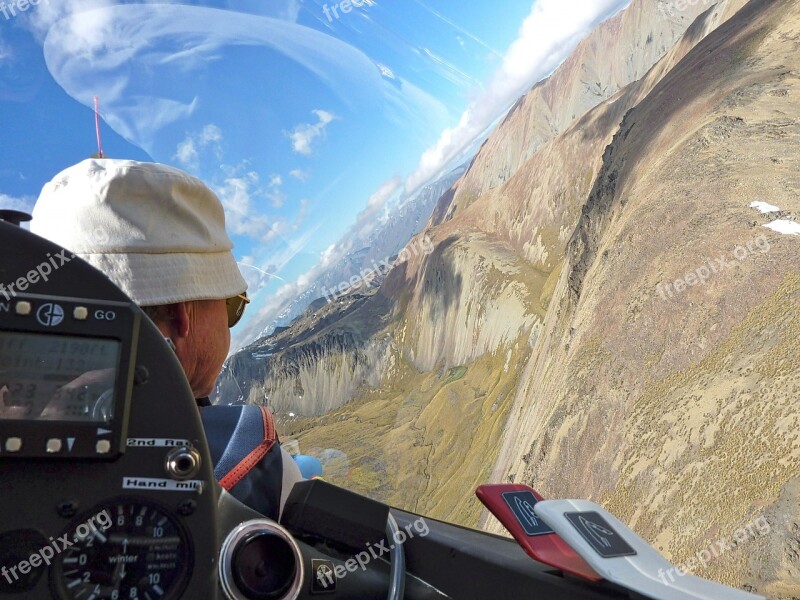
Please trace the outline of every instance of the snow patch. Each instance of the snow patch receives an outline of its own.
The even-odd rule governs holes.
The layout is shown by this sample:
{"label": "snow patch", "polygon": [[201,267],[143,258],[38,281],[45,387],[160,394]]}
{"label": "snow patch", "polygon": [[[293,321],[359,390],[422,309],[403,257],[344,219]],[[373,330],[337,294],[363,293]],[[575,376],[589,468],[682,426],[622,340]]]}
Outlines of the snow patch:
{"label": "snow patch", "polygon": [[749,208],[753,208],[757,210],[762,214],[766,214],[774,212],[779,212],[780,208],[762,201],[752,201]]}
{"label": "snow patch", "polygon": [[788,220],[776,220],[763,226],[765,227],[782,234],[789,235],[800,235],[800,223]]}

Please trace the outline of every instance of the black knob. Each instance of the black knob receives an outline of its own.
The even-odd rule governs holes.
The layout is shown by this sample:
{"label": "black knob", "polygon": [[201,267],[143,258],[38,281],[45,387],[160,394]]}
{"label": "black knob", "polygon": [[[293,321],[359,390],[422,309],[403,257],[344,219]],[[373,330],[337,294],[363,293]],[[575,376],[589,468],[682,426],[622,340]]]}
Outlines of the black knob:
{"label": "black knob", "polygon": [[30,214],[20,211],[8,209],[0,209],[0,220],[5,221],[13,225],[18,226],[23,222],[28,222],[32,220],[32,216]]}
{"label": "black knob", "polygon": [[232,565],[233,577],[236,585],[247,598],[253,600],[271,600],[283,598],[291,587],[295,577],[297,567],[296,560],[292,547],[284,538],[270,532],[262,531],[253,533],[242,540],[234,551]]}

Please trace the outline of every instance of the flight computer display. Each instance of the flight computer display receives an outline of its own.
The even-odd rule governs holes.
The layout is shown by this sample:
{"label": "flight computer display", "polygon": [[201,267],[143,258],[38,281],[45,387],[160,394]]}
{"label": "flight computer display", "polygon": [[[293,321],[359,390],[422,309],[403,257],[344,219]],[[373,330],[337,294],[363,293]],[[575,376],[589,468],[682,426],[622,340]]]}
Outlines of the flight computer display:
{"label": "flight computer display", "polygon": [[0,331],[0,419],[13,420],[48,420],[108,423],[113,419],[115,406],[114,397],[119,370],[120,342],[114,340]]}

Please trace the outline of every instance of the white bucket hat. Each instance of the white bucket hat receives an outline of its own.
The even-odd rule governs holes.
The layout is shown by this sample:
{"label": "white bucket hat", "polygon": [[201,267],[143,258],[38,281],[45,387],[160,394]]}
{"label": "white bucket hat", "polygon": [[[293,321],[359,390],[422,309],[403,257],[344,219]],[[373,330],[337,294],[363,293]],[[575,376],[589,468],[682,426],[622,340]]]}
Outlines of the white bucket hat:
{"label": "white bucket hat", "polygon": [[67,169],[45,185],[34,208],[31,231],[62,246],[102,271],[139,306],[150,306],[205,299],[226,299],[244,293],[247,287],[231,251],[233,245],[226,232],[223,206],[216,195],[199,180],[179,170],[159,164],[125,160],[89,159]]}

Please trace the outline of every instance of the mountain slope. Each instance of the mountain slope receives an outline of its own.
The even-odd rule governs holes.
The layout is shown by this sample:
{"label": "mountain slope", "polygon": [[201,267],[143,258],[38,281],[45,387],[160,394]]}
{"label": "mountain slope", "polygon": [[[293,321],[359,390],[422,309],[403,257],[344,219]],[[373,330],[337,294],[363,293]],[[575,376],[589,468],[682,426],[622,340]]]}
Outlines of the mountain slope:
{"label": "mountain slope", "polygon": [[763,227],[777,215],[761,215],[748,205],[758,199],[781,207],[783,217],[800,222],[800,51],[800,8],[796,3],[754,1],[685,57],[625,119],[605,154],[603,166],[568,247],[568,262],[559,279],[541,339],[526,370],[512,410],[505,445],[493,476],[535,482],[546,496],[590,496],[604,504],[678,563],[686,562],[719,539],[730,539],[739,527],[765,515],[772,524],[771,534],[753,537],[698,570],[701,574],[736,585],[748,584],[775,597],[800,591],[796,551],[798,524],[800,350],[799,346],[800,240]]}
{"label": "mountain slope", "polygon": [[[535,86],[527,95],[520,99],[497,129],[484,144],[465,177],[458,183],[456,192],[444,201],[447,205],[438,206],[431,224],[438,224],[445,215],[453,215],[456,210],[465,208],[484,193],[501,185],[513,175],[544,145],[593,108],[613,97],[622,89],[641,78],[674,47],[699,14],[709,9],[709,2],[685,2],[685,10],[677,10],[672,2],[649,0],[634,0],[628,8],[605,22],[582,41],[553,75]],[[720,18],[727,19],[744,2],[721,2]]]}

